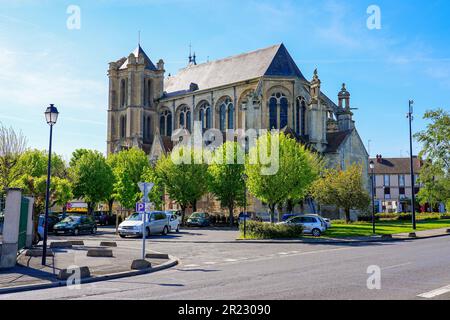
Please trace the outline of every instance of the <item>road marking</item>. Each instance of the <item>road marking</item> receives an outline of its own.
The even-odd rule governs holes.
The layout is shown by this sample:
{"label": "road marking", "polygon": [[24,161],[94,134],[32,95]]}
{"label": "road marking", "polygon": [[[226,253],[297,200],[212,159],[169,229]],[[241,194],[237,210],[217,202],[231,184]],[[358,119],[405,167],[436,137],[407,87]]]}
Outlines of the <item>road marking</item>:
{"label": "road marking", "polygon": [[407,263],[405,263],[391,266],[382,268],[382,270],[387,270],[396,268],[404,266],[410,265],[413,263],[409,262]]}
{"label": "road marking", "polygon": [[190,264],[183,266],[189,268],[195,267],[199,267],[201,265],[193,264]]}
{"label": "road marking", "polygon": [[435,290],[418,295],[418,297],[420,297],[428,299],[434,298],[434,297],[445,294],[450,292],[450,285]]}
{"label": "road marking", "polygon": [[216,262],[204,262],[204,264],[209,265],[214,265],[218,263]]}
{"label": "road marking", "polygon": [[281,255],[287,255],[290,253],[286,252],[281,252],[277,254]]}
{"label": "road marking", "polygon": [[235,259],[226,259],[223,261],[228,262],[235,262],[239,260]]}

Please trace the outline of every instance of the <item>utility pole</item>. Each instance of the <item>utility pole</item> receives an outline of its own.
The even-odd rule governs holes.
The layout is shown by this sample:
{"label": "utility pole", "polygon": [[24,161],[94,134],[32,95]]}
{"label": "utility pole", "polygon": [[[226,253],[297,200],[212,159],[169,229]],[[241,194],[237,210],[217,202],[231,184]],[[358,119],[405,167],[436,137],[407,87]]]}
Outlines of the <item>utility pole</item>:
{"label": "utility pole", "polygon": [[414,177],[413,156],[413,149],[412,132],[413,110],[413,106],[414,102],[413,100],[409,100],[409,111],[407,115],[407,117],[409,120],[409,127],[410,149],[410,161],[411,181],[411,185],[412,195],[411,200],[412,220],[413,230],[416,230],[416,224],[415,203],[415,181]]}

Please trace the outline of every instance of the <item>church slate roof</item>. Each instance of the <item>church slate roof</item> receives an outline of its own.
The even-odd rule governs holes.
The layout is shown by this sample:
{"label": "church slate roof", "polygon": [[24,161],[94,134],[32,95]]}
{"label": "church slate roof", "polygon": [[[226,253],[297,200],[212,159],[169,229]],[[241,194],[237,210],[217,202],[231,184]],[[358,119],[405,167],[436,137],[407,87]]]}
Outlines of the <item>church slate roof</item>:
{"label": "church slate roof", "polygon": [[[151,60],[147,55],[140,45],[138,45],[138,46],[132,53],[136,58],[137,59],[139,55],[143,55],[146,66],[146,68],[153,71],[157,70],[157,69]],[[121,65],[120,69],[126,69],[129,62],[128,57],[122,65]]]}
{"label": "church slate roof", "polygon": [[283,44],[279,44],[270,47],[230,57],[223,59],[197,65],[191,65],[181,70],[178,74],[165,79],[164,90],[167,97],[188,93],[191,83],[197,84],[199,90],[206,90],[243,81],[259,78],[265,76],[272,76],[297,77],[306,80]]}
{"label": "church slate roof", "polygon": [[346,140],[348,136],[352,134],[353,130],[354,129],[350,130],[334,132],[331,132],[327,133],[327,141],[328,143],[327,148],[324,153],[333,153],[337,152],[342,143]]}

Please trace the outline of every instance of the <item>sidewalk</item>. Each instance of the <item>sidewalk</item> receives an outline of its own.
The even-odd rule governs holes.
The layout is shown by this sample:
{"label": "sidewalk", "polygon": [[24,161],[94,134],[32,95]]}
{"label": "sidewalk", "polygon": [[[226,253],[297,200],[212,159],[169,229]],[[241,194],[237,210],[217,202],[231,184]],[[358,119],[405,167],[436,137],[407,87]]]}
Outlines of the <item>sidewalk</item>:
{"label": "sidewalk", "polygon": [[[162,257],[153,257],[145,259],[151,263],[151,268],[142,270],[132,270],[131,265],[134,259],[141,259],[141,251],[137,249],[121,248],[121,244],[117,242],[118,247],[107,247],[76,245],[66,249],[48,249],[53,252],[54,256],[47,257],[47,263],[45,267],[41,265],[42,257],[29,257],[25,255],[25,250],[18,258],[18,262],[15,268],[0,271],[0,294],[13,292],[62,286],[66,285],[68,281],[57,278],[61,270],[76,267],[89,267],[90,277],[82,278],[82,283],[106,280],[131,276],[159,271],[176,265],[178,261],[170,256]],[[87,253],[89,249],[113,250],[113,257],[88,257]]]}

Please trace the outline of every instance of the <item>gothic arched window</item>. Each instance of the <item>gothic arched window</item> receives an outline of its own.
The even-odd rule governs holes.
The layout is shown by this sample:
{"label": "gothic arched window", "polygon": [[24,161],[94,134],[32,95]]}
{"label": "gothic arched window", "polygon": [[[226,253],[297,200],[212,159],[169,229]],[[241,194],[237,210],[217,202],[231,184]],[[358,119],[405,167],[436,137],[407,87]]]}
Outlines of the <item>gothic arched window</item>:
{"label": "gothic arched window", "polygon": [[151,137],[151,118],[152,117],[148,116],[144,118],[144,141],[149,142]]}
{"label": "gothic arched window", "polygon": [[120,136],[121,138],[125,138],[126,134],[126,116],[124,115],[125,116],[121,116],[120,121]]}
{"label": "gothic arched window", "polygon": [[230,130],[234,129],[234,108],[233,104],[230,103],[228,106],[228,129]]}
{"label": "gothic arched window", "polygon": [[185,106],[184,107],[180,107],[178,125],[179,128],[184,128],[190,131],[191,129],[191,113],[189,109],[189,107]]}
{"label": "gothic arched window", "polygon": [[186,126],[187,130],[191,131],[191,112],[189,111],[187,111],[186,116],[186,124],[187,124]]}
{"label": "gothic arched window", "polygon": [[220,129],[221,131],[225,131],[226,115],[226,105],[224,104],[223,103],[220,107]]}
{"label": "gothic arched window", "polygon": [[270,98],[269,105],[269,128],[270,130],[279,128],[278,127],[277,112],[277,100],[275,97],[271,97],[273,98]]}
{"label": "gothic arched window", "polygon": [[198,116],[199,114],[199,121],[201,121],[202,125],[202,129],[210,129],[211,127],[212,121],[211,108],[208,102],[205,102],[200,106]]}
{"label": "gothic arched window", "polygon": [[280,130],[288,125],[288,100],[284,97],[283,96],[280,100]]}
{"label": "gothic arched window", "polygon": [[179,119],[179,127],[182,128],[185,126],[185,114],[184,112],[180,112]]}
{"label": "gothic arched window", "polygon": [[160,113],[160,134],[163,136],[171,136],[172,134],[172,114],[169,110],[165,110]]}
{"label": "gothic arched window", "polygon": [[121,82],[120,92],[121,98],[120,106],[123,107],[126,105],[127,95],[126,80],[124,79],[122,79]]}
{"label": "gothic arched window", "polygon": [[269,100],[269,129],[282,129],[288,125],[288,117],[289,103],[287,98],[284,93],[277,92],[272,95]]}
{"label": "gothic arched window", "polygon": [[149,107],[152,106],[152,99],[153,95],[152,90],[152,80],[149,79],[144,81],[144,104]]}

